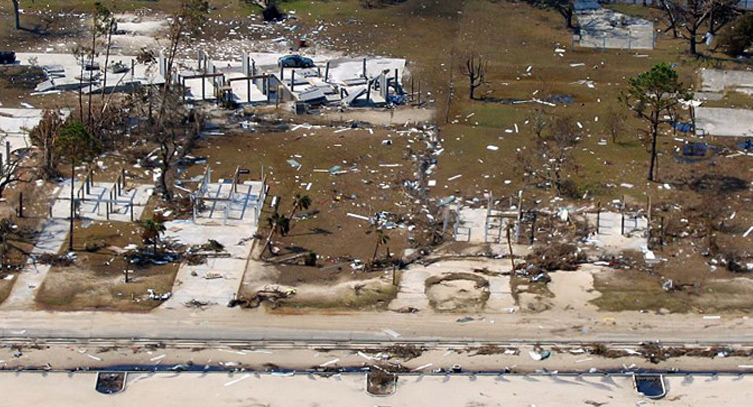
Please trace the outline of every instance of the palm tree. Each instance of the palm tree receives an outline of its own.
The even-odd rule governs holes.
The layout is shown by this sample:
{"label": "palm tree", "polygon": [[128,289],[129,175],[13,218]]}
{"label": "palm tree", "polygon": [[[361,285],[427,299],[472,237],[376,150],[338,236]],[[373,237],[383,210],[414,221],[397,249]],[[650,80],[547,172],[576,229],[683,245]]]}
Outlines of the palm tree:
{"label": "palm tree", "polygon": [[152,218],[147,220],[141,224],[142,229],[142,239],[147,243],[151,243],[153,246],[153,253],[157,255],[157,245],[160,240],[160,236],[164,234],[166,230],[164,223],[165,219],[161,214],[155,214]]}
{"label": "palm tree", "polygon": [[375,233],[376,237],[377,240],[373,257],[372,262],[372,263],[376,261],[379,247],[382,245],[386,244],[389,242],[390,238],[382,229],[377,229]]}
{"label": "palm tree", "polygon": [[270,232],[269,234],[262,253],[270,246],[273,237],[276,233],[280,233],[284,237],[290,230],[290,219],[276,212],[270,217],[266,219],[270,228]]}
{"label": "palm tree", "polygon": [[306,210],[309,208],[312,202],[309,196],[305,195],[295,194],[293,200],[294,204],[290,213],[291,214],[287,217],[291,220],[293,220],[296,211],[301,209]]}

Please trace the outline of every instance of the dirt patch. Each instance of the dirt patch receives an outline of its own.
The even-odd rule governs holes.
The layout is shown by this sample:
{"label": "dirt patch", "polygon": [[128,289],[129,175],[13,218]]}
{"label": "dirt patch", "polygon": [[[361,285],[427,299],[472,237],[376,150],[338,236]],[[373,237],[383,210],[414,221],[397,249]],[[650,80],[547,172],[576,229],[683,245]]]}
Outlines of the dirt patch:
{"label": "dirt patch", "polygon": [[295,287],[308,284],[315,285],[329,285],[341,283],[347,281],[362,281],[380,277],[384,273],[379,271],[373,272],[354,271],[348,264],[341,264],[342,265],[324,267],[320,268],[316,267],[294,266],[281,266],[277,267],[278,275],[274,282],[278,284]]}
{"label": "dirt patch", "polygon": [[425,281],[426,287],[426,294],[432,307],[439,311],[477,311],[483,309],[489,297],[489,282],[484,277],[469,273],[448,273],[442,275],[430,277]]}
{"label": "dirt patch", "polygon": [[[139,267],[129,263],[118,251],[129,244],[142,244],[138,226],[132,223],[112,222],[91,222],[84,225],[79,223],[74,231],[74,247],[79,248],[89,247],[98,249],[91,251],[80,250],[76,252],[76,263],[69,267],[52,267],[36,296],[37,303],[41,308],[67,311],[89,309],[108,309],[122,311],[142,311],[149,310],[159,305],[160,301],[149,299],[147,290],[152,289],[155,293],[162,294],[171,291],[179,266],[177,262]],[[124,270],[133,270],[129,274],[129,282],[125,283]]]}
{"label": "dirt patch", "polygon": [[279,302],[278,309],[284,313],[286,309],[301,309],[377,311],[385,310],[390,302],[397,295],[398,287],[392,284],[390,278],[375,278],[375,279],[352,282],[345,282],[335,285],[301,285],[296,288],[296,295]]}
{"label": "dirt patch", "polygon": [[[409,138],[389,129],[352,129],[337,132],[336,128],[323,127],[319,128],[300,128],[294,131],[264,133],[228,131],[225,136],[214,136],[198,141],[192,155],[206,158],[215,178],[231,178],[237,167],[251,169],[251,177],[258,177],[262,166],[272,195],[280,197],[280,213],[287,216],[291,210],[293,196],[297,193],[310,196],[312,204],[308,210],[297,212],[287,236],[275,236],[275,246],[281,248],[280,256],[311,251],[319,255],[319,261],[328,264],[341,258],[357,258],[366,262],[372,259],[377,240],[368,222],[347,216],[347,212],[370,217],[381,210],[405,216],[411,206],[403,191],[403,181],[413,177],[413,162],[407,154],[410,150]],[[388,247],[391,253],[402,254],[402,250],[409,245],[405,228],[386,231],[390,242],[380,248],[377,255],[385,257]],[[186,179],[200,175],[206,166],[198,165],[186,168],[181,177]],[[261,234],[266,237],[269,210],[260,215]],[[327,170],[339,166],[344,173],[333,175]],[[393,140],[393,145],[382,145],[383,140]],[[293,166],[288,160],[301,164]]]}
{"label": "dirt patch", "polygon": [[591,302],[601,310],[610,312],[645,310],[662,312],[683,313],[693,312],[698,313],[734,312],[745,313],[753,310],[753,280],[743,277],[725,280],[719,279],[709,279],[704,282],[673,291],[664,291],[661,278],[642,272],[627,270],[612,270],[594,275],[594,288],[602,295]]}
{"label": "dirt patch", "polygon": [[[15,275],[8,273],[0,274],[0,303],[4,302],[9,296],[12,290],[14,283],[16,279]],[[13,279],[8,279],[7,276],[13,276]]]}
{"label": "dirt patch", "polygon": [[34,89],[38,84],[46,79],[46,75],[42,69],[38,67],[33,67],[17,65],[0,66],[0,86],[4,89],[20,89],[30,91]]}
{"label": "dirt patch", "polygon": [[516,276],[512,276],[510,282],[513,296],[518,304],[521,310],[528,312],[532,312],[536,313],[545,311],[555,307],[552,299],[554,295],[545,283],[539,283],[531,282],[528,277]]}

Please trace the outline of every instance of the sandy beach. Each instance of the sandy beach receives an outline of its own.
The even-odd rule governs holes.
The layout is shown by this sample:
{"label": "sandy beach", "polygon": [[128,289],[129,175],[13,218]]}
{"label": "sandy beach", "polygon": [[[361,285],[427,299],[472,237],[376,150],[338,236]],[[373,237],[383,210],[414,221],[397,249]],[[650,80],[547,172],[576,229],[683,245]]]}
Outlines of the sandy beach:
{"label": "sandy beach", "polygon": [[363,374],[336,375],[328,378],[305,374],[286,377],[267,374],[247,373],[187,373],[129,374],[125,392],[114,395],[98,394],[94,388],[96,373],[13,373],[0,373],[0,390],[3,394],[4,405],[9,407],[39,405],[70,406],[130,406],[156,403],[162,406],[268,406],[272,407],[321,406],[342,407],[379,405],[384,406],[563,406],[596,405],[623,406],[647,405],[666,406],[741,406],[753,395],[750,376],[675,376],[667,378],[668,395],[662,400],[648,400],[635,392],[629,376],[550,377],[546,376],[401,376],[395,394],[377,398],[366,393]]}

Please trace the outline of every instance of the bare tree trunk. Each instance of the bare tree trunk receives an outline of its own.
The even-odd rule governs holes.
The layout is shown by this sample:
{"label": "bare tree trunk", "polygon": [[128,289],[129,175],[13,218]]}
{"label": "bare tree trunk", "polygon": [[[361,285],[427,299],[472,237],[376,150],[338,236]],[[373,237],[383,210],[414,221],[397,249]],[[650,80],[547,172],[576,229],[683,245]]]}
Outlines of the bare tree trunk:
{"label": "bare tree trunk", "polygon": [[654,121],[652,125],[652,144],[650,164],[649,172],[648,176],[648,180],[653,182],[655,179],[654,174],[656,165],[657,157],[657,149],[658,127],[658,122]]}
{"label": "bare tree trunk", "polygon": [[104,67],[103,74],[103,79],[101,93],[102,101],[104,102],[106,92],[105,91],[107,82],[107,71],[109,62],[111,42],[112,36],[113,25],[109,22],[107,26],[108,27],[108,31],[106,47],[106,54]]}
{"label": "bare tree trunk", "polygon": [[[261,253],[259,258],[263,257],[265,251],[270,247],[272,240],[273,237],[276,232],[277,226],[275,223],[271,228],[270,232],[268,235]],[[271,248],[270,251],[271,253]]]}
{"label": "bare tree trunk", "polygon": [[16,31],[21,29],[20,20],[20,11],[19,0],[12,0],[13,8],[14,9],[15,27]]}
{"label": "bare tree trunk", "polygon": [[83,82],[85,62],[85,56],[82,50],[81,55],[81,64],[79,84],[78,94],[79,104],[79,118],[81,123],[84,123],[83,116],[83,91],[82,93],[83,86]]}
{"label": "bare tree trunk", "polygon": [[75,187],[75,160],[71,158],[71,183],[70,206],[70,212],[69,235],[69,251],[74,251],[74,229],[75,207],[75,195],[74,191]]}
{"label": "bare tree trunk", "polygon": [[170,169],[171,155],[169,146],[164,146],[163,151],[162,162],[160,166],[161,170],[160,175],[158,179],[159,187],[161,189],[162,195],[164,200],[169,201],[171,200],[172,196],[171,192],[167,184],[167,174]]}
{"label": "bare tree trunk", "polygon": [[[88,129],[90,132],[93,131],[92,104],[92,89],[93,77],[92,70],[89,70],[89,83],[88,90],[89,88],[88,101],[88,115],[87,119],[88,125]],[[95,63],[96,45],[97,32],[96,15],[94,18],[94,23],[92,37],[92,47],[90,53],[90,68],[93,68]],[[100,137],[96,133],[95,136]]]}
{"label": "bare tree trunk", "polygon": [[697,55],[697,37],[696,35],[697,29],[694,27],[690,28],[689,29],[690,34],[689,36],[689,40],[690,44],[689,51],[692,55]]}

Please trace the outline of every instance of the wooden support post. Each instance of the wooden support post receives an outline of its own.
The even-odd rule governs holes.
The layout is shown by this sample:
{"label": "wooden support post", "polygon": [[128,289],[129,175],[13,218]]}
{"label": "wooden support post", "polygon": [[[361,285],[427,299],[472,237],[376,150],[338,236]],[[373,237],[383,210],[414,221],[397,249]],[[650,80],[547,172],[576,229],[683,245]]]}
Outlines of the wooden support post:
{"label": "wooden support post", "polygon": [[663,250],[664,243],[665,241],[665,229],[664,216],[661,216],[660,219],[660,226],[661,230],[660,239],[660,250]]}
{"label": "wooden support post", "polygon": [[511,234],[510,227],[506,227],[506,234],[511,264],[512,269],[510,271],[514,273],[515,268],[515,264],[513,250],[511,242]]}
{"label": "wooden support post", "polygon": [[600,217],[601,205],[600,201],[598,202],[597,203],[596,222],[596,234],[600,234]]}
{"label": "wooden support post", "polygon": [[362,75],[364,78],[368,78],[367,75],[367,59],[365,58],[363,58],[363,62]]}
{"label": "wooden support post", "polygon": [[247,102],[250,103],[251,103],[251,79],[247,79]]}
{"label": "wooden support post", "polygon": [[329,78],[330,67],[330,63],[329,59],[326,63],[325,69],[324,82],[328,82]]}
{"label": "wooden support post", "polygon": [[3,176],[4,174],[3,153],[0,153],[0,176]]}
{"label": "wooden support post", "polygon": [[130,201],[130,221],[133,222],[134,220],[134,204],[132,198]]}
{"label": "wooden support post", "polygon": [[533,245],[535,240],[535,236],[536,224],[537,216],[536,212],[532,212],[533,216],[532,220],[530,236],[529,241],[530,241],[529,245]]}
{"label": "wooden support post", "polygon": [[206,83],[205,82],[206,78],[204,77],[199,78],[201,79],[202,99],[203,102],[205,99],[205,87]]}
{"label": "wooden support post", "polygon": [[23,208],[23,192],[19,192],[19,197],[18,212],[18,216],[19,218],[23,218],[24,217]]}
{"label": "wooden support post", "polygon": [[651,230],[652,218],[651,213],[652,209],[651,204],[651,197],[647,195],[647,240],[650,246],[651,238]]}
{"label": "wooden support post", "polygon": [[625,235],[625,216],[626,204],[625,195],[622,196],[621,215],[621,235]]}
{"label": "wooden support post", "polygon": [[520,232],[520,228],[522,219],[523,195],[523,191],[521,189],[518,194],[518,211],[516,224],[515,229],[515,238],[516,244],[519,243]]}
{"label": "wooden support post", "polygon": [[[212,76],[212,84],[214,88],[213,90],[214,96],[214,98],[217,98],[221,96],[218,93],[217,84],[218,86],[217,76]],[[217,68],[213,64],[213,75],[217,73]],[[220,80],[220,87],[224,85],[222,83]]]}
{"label": "wooden support post", "polygon": [[290,89],[292,93],[294,91],[295,83],[295,70],[292,70],[291,75],[291,82]]}

